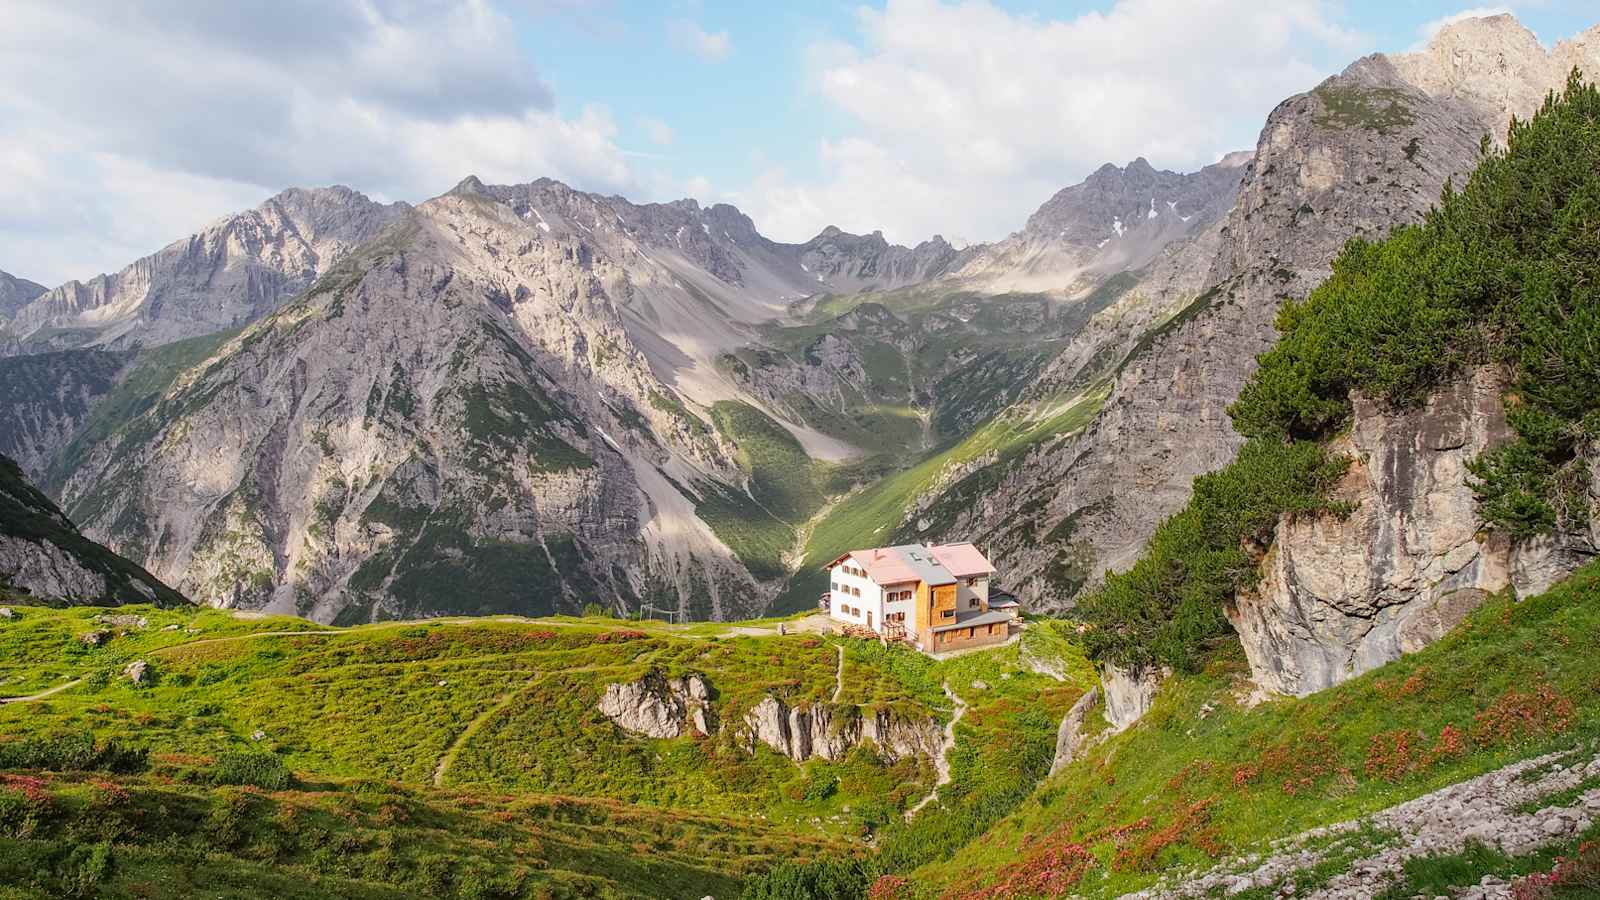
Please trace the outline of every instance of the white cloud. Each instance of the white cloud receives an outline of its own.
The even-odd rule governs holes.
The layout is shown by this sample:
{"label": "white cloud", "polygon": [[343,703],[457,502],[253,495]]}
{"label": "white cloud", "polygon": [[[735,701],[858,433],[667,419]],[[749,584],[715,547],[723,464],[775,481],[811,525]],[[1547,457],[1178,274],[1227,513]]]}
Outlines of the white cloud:
{"label": "white cloud", "polygon": [[672,144],[674,137],[673,129],[661,119],[652,117],[644,117],[639,123],[646,136],[654,143],[660,146],[668,146]]}
{"label": "white cloud", "polygon": [[524,58],[511,23],[486,0],[294,0],[209,4],[159,0],[130,4],[114,0],[65,4],[50,0],[11,0],[0,43],[0,160],[17,164],[0,165],[0,269],[49,283],[115,269],[220,215],[252,205],[285,187],[345,183],[383,199],[419,200],[435,195],[470,173],[491,181],[524,181],[551,175],[591,189],[628,192],[636,183],[606,110],[590,107],[574,117],[556,113],[550,90]]}
{"label": "white cloud", "polygon": [[1423,49],[1443,28],[1467,19],[1486,17],[1512,13],[1510,6],[1491,6],[1471,8],[1427,22],[1418,28],[1418,42],[1408,49],[1413,52]]}
{"label": "white cloud", "polygon": [[984,0],[890,0],[884,9],[862,8],[857,43],[829,42],[812,47],[809,77],[825,101],[854,121],[847,135],[818,141],[822,177],[800,179],[771,168],[738,196],[762,230],[782,239],[803,239],[829,223],[857,231],[881,228],[891,239],[913,243],[939,231],[985,240],[1005,235],[1054,192],[1110,160],[1122,164],[1141,154],[1159,166],[1190,170],[1214,161],[1220,148],[1252,147],[1265,115],[1280,99],[1309,87],[1359,54],[1364,40],[1336,24],[1332,0],[1119,0],[1108,10],[1057,21],[1010,13]]}
{"label": "white cloud", "polygon": [[674,45],[695,55],[706,61],[719,61],[725,58],[732,49],[731,38],[726,30],[708,34],[698,23],[685,20],[677,20],[668,25],[668,35]]}

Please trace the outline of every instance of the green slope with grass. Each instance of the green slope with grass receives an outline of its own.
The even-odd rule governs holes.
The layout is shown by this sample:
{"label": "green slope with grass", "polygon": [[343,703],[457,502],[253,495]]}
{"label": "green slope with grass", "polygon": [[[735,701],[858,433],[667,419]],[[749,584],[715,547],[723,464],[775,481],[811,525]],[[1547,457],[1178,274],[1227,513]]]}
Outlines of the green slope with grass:
{"label": "green slope with grass", "polygon": [[[1542,596],[1519,602],[1503,596],[1483,607],[1451,635],[1415,654],[1317,695],[1246,704],[1248,669],[1236,642],[1213,644],[1198,672],[1171,677],[1151,710],[1134,728],[1105,740],[1017,804],[1016,809],[945,858],[909,866],[885,857],[840,862],[859,890],[883,877],[877,897],[912,898],[1113,897],[1180,872],[1205,869],[1235,855],[1261,851],[1278,838],[1388,807],[1521,759],[1564,750],[1600,753],[1600,661],[1592,651],[1593,635],[1600,632],[1600,565],[1595,563]],[[1429,896],[1446,893],[1441,877],[1462,888],[1490,872],[1505,874],[1546,868],[1554,850],[1511,862],[1502,857],[1414,861],[1406,875]],[[1367,831],[1348,838],[1322,870],[1297,878],[1291,895],[1304,896],[1351,861],[1384,846],[1394,836]],[[1085,733],[1093,739],[1107,726],[1094,712]]]}
{"label": "green slope with grass", "polygon": [[[598,618],[450,620],[332,628],[289,617],[248,617],[211,609],[134,607],[114,611],[14,607],[14,617],[0,620],[0,697],[27,697],[62,688],[35,701],[0,704],[0,882],[20,886],[0,897],[255,896],[420,897],[737,896],[743,880],[788,860],[859,855],[903,826],[903,813],[932,789],[933,773],[926,761],[889,761],[863,746],[839,760],[795,763],[744,737],[743,714],[769,694],[795,707],[833,702],[939,726],[953,713],[942,687],[949,682],[967,704],[950,762],[959,780],[917,819],[931,827],[966,797],[1022,796],[1049,765],[1056,721],[1093,679],[1082,652],[1042,623],[1033,652],[1058,658],[1070,681],[1043,677],[1023,666],[1019,644],[938,663],[902,647],[806,634],[779,636],[774,622],[679,626]],[[596,709],[605,686],[649,673],[701,674],[712,687],[717,734],[658,740],[629,736]],[[133,684],[123,672],[133,660],[147,663],[145,684]]]}

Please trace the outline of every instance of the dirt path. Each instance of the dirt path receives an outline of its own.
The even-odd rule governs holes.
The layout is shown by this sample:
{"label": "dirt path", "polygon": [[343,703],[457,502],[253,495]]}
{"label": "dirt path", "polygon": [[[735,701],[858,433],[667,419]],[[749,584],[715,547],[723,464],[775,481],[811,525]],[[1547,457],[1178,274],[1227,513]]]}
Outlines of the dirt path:
{"label": "dirt path", "polygon": [[441,756],[432,775],[432,784],[436,787],[443,787],[446,774],[464,744],[472,737],[482,730],[489,720],[502,711],[534,685],[543,676],[536,674],[517,689],[510,691],[476,717],[460,732]]}
{"label": "dirt path", "polygon": [[347,633],[341,630],[318,629],[320,630],[292,630],[256,632],[198,640],[165,646],[151,650],[149,654],[154,655],[167,651],[215,644],[225,642],[266,637],[289,636],[326,636]]}
{"label": "dirt path", "polygon": [[943,685],[944,692],[954,704],[954,714],[944,729],[944,739],[934,762],[937,774],[935,786],[928,794],[906,812],[905,818],[908,822],[923,808],[937,798],[940,788],[951,781],[951,776],[948,756],[955,744],[955,728],[967,709],[967,705],[950,687],[947,680]]}
{"label": "dirt path", "polygon": [[83,679],[79,678],[28,696],[0,698],[0,704],[7,704],[36,702],[65,691],[82,683]]}
{"label": "dirt path", "polygon": [[[818,612],[797,620],[785,621],[786,633],[791,635],[804,633],[823,634],[832,630],[831,620],[827,614]],[[776,625],[770,626],[729,626],[723,630],[722,634],[732,636],[774,636],[778,634]]]}

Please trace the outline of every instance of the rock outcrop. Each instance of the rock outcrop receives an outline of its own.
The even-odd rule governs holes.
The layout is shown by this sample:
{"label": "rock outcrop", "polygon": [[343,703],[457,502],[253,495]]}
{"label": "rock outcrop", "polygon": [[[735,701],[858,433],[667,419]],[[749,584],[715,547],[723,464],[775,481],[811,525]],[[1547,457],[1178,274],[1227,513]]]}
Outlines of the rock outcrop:
{"label": "rock outcrop", "polygon": [[1227,615],[1239,633],[1257,685],[1275,693],[1302,695],[1321,690],[1418,649],[1442,636],[1493,594],[1510,587],[1523,596],[1540,593],[1591,556],[1595,548],[1585,540],[1515,542],[1481,527],[1466,465],[1484,450],[1510,439],[1501,397],[1508,386],[1497,369],[1482,368],[1435,393],[1421,408],[1392,411],[1357,395],[1351,430],[1332,444],[1329,452],[1349,457],[1351,465],[1331,499],[1349,506],[1349,515],[1324,515],[1281,521],[1261,566],[1263,577],[1254,590],[1240,594]]}
{"label": "rock outcrop", "polygon": [[714,715],[711,711],[712,691],[705,679],[699,674],[668,678],[658,671],[653,670],[638,681],[608,684],[598,704],[598,709],[623,730],[653,738],[676,738],[691,727],[702,736],[712,734],[716,728]]}
{"label": "rock outcrop", "polygon": [[185,599],[142,568],[84,537],[50,499],[29,484],[15,462],[0,455],[0,591],[24,594],[43,602],[85,605],[117,605],[127,603],[153,603],[171,607],[185,603]]}
{"label": "rock outcrop", "polygon": [[1101,678],[1105,701],[1104,716],[1114,730],[1119,732],[1135,724],[1151,707],[1163,681],[1170,674],[1170,670],[1150,668],[1137,671],[1126,670],[1113,664],[1107,664],[1102,667]]}
{"label": "rock outcrop", "polygon": [[1063,718],[1058,728],[1056,748],[1049,774],[1052,777],[1077,758],[1084,747],[1081,731],[1089,713],[1100,700],[1100,687],[1092,688],[1076,701]]}
{"label": "rock outcrop", "polygon": [[799,763],[816,756],[830,761],[842,759],[851,749],[865,741],[871,741],[885,758],[895,760],[915,756],[934,758],[938,754],[942,737],[939,727],[930,720],[913,721],[899,717],[887,710],[821,703],[792,707],[776,697],[766,696],[744,718],[749,749],[753,752],[758,742]]}

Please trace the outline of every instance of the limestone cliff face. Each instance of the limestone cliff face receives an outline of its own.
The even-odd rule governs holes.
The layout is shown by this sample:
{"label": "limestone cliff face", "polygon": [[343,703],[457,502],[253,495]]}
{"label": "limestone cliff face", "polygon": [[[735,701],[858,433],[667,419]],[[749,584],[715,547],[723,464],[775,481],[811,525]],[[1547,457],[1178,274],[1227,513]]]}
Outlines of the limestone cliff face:
{"label": "limestone cliff face", "polygon": [[[1538,67],[1527,83],[1522,70],[1492,62],[1498,58],[1440,50],[1489,40],[1479,31],[1527,33],[1511,19],[1445,29],[1426,55],[1448,57],[1457,75],[1447,79],[1415,74],[1428,68],[1404,58],[1367,57],[1310,92],[1286,99],[1268,118],[1235,206],[1219,228],[1202,289],[1182,311],[1148,331],[1119,366],[1110,397],[1095,421],[1078,436],[1038,448],[1011,470],[973,515],[958,521],[952,531],[991,535],[991,553],[1012,588],[1035,608],[1063,608],[1077,591],[1109,570],[1131,566],[1157,524],[1187,502],[1194,477],[1226,465],[1242,443],[1225,412],[1255,368],[1255,358],[1277,340],[1273,320],[1284,298],[1301,298],[1327,276],[1336,251],[1352,236],[1379,237],[1396,225],[1419,220],[1451,177],[1459,181],[1477,164],[1480,137],[1504,132],[1500,107],[1485,107],[1480,98],[1496,90],[1523,115],[1531,114],[1531,98],[1559,85],[1552,68]],[[1600,73],[1594,40],[1578,40],[1563,61],[1575,60]]]}
{"label": "limestone cliff face", "polygon": [[1581,539],[1515,542],[1481,528],[1466,464],[1484,450],[1510,439],[1501,399],[1507,385],[1496,370],[1485,367],[1439,391],[1420,409],[1389,411],[1368,399],[1355,397],[1353,427],[1329,449],[1353,461],[1332,499],[1349,505],[1350,513],[1281,521],[1261,565],[1262,579],[1254,590],[1240,594],[1228,614],[1243,643],[1257,685],[1272,692],[1302,695],[1326,688],[1420,648],[1442,636],[1491,595],[1510,587],[1523,596],[1541,592],[1587,559],[1596,550],[1585,535]]}
{"label": "limestone cliff face", "polygon": [[746,714],[744,723],[749,746],[752,750],[759,742],[799,763],[814,756],[831,761],[841,759],[854,747],[869,739],[887,759],[894,760],[914,756],[933,758],[938,755],[942,740],[940,729],[930,720],[907,720],[888,711],[824,704],[791,707],[778,698],[767,696]]}
{"label": "limestone cliff face", "polygon": [[302,291],[340,259],[347,250],[371,238],[406,211],[406,204],[382,205],[347,187],[285,190],[254,209],[218,220],[202,230],[120,270],[82,282],[74,280],[38,295],[11,313],[9,329],[15,342],[8,349],[0,341],[0,352],[27,353],[91,346],[115,349],[162,344],[243,325],[259,318]]}

